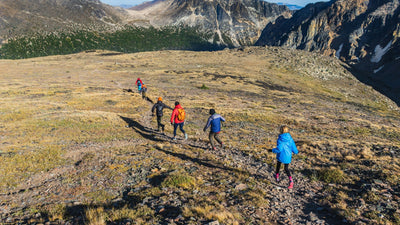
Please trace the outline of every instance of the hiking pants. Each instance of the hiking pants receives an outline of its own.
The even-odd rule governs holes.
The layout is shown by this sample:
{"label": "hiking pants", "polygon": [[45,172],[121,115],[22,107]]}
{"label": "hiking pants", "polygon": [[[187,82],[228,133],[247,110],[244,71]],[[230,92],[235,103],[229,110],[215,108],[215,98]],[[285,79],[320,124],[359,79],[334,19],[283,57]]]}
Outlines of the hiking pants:
{"label": "hiking pants", "polygon": [[185,132],[183,128],[184,124],[184,122],[180,123],[174,123],[174,133],[173,131],[174,137],[176,136],[176,132],[178,127],[178,125],[183,134],[185,134]]}
{"label": "hiking pants", "polygon": [[164,133],[164,129],[165,125],[163,124],[162,124],[162,116],[157,116],[157,126],[159,131],[161,126],[161,128]]}
{"label": "hiking pants", "polygon": [[221,132],[214,133],[216,132],[210,132],[209,134],[209,138],[212,148],[216,147],[215,146],[214,141],[214,139],[218,141],[217,142],[221,145],[222,145],[222,141],[219,138],[219,133]]}
{"label": "hiking pants", "polygon": [[[291,177],[291,174],[289,168],[289,164],[284,164],[284,169],[288,177]],[[277,163],[276,170],[276,174],[278,174],[280,170],[281,165],[282,163],[278,161]]]}

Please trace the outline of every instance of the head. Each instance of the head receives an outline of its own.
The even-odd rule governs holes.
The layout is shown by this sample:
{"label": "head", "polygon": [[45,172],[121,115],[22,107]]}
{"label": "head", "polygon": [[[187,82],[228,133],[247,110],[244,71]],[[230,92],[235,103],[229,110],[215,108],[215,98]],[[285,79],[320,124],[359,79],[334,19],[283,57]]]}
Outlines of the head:
{"label": "head", "polygon": [[212,115],[216,113],[214,109],[210,109],[209,112],[210,115]]}
{"label": "head", "polygon": [[159,97],[158,100],[159,101],[161,102],[162,101],[162,97]]}
{"label": "head", "polygon": [[285,126],[287,125],[282,125],[280,128],[280,133],[282,134],[286,133],[289,133],[289,127]]}
{"label": "head", "polygon": [[180,104],[177,100],[175,103],[175,107],[176,106]]}

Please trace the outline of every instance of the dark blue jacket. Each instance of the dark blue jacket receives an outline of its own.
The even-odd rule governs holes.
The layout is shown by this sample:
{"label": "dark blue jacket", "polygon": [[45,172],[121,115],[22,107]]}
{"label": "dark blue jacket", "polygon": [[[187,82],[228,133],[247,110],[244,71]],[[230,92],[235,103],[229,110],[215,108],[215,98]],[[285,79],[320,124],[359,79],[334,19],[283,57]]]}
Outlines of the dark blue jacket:
{"label": "dark blue jacket", "polygon": [[277,160],[283,164],[287,164],[291,163],[292,155],[292,153],[297,154],[298,154],[298,150],[293,139],[289,133],[284,133],[280,135],[279,136],[277,142],[277,147],[271,150],[277,154]]}
{"label": "dark blue jacket", "polygon": [[225,122],[225,120],[220,114],[214,113],[216,114],[211,115],[208,120],[206,126],[204,128],[204,132],[211,124],[211,132],[217,133],[221,131],[221,121]]}

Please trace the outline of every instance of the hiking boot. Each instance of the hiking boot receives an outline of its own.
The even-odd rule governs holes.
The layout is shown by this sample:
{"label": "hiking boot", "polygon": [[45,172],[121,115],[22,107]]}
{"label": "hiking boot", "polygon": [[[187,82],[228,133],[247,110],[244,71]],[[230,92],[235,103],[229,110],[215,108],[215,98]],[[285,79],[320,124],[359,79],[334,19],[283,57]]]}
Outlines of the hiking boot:
{"label": "hiking boot", "polygon": [[224,148],[224,143],[222,141],[220,144],[221,148]]}
{"label": "hiking boot", "polygon": [[279,183],[280,179],[279,177],[279,173],[277,173],[276,175],[275,173],[275,178],[277,183]]}
{"label": "hiking boot", "polygon": [[289,184],[288,189],[292,189],[294,185],[293,181],[290,181]]}
{"label": "hiking boot", "polygon": [[176,141],[177,140],[176,137],[173,137],[172,140]]}
{"label": "hiking boot", "polygon": [[189,139],[188,138],[188,136],[185,132],[185,140]]}

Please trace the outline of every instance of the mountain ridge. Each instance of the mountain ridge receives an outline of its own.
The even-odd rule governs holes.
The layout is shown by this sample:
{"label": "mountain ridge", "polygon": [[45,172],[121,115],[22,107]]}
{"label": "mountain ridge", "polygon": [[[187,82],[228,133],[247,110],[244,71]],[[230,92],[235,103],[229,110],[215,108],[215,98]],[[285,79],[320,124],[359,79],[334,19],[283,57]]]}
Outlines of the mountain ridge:
{"label": "mountain ridge", "polygon": [[[400,104],[400,76],[393,76],[393,72],[399,68],[400,46],[398,39],[400,36],[400,4],[398,0],[385,0],[379,1],[357,0],[346,1],[338,0],[333,1],[310,4],[300,10],[295,12],[291,18],[279,18],[273,23],[268,24],[265,28],[256,45],[264,45],[279,46],[300,49],[308,51],[317,51],[327,55],[334,56],[351,65],[357,71],[359,78],[390,95]],[[395,95],[391,94],[396,91]]]}
{"label": "mountain ridge", "polygon": [[279,16],[290,17],[292,12],[285,6],[280,6],[276,4],[266,2],[259,0],[241,0],[235,1],[213,0],[208,1],[194,0],[185,0],[181,1],[173,0],[157,0],[150,2],[145,2],[144,4],[131,8],[131,14],[134,18],[138,14],[143,15],[137,19],[144,19],[149,21],[149,24],[156,26],[173,25],[181,25],[196,26],[203,30],[211,31],[216,33],[216,37],[220,42],[224,42],[222,34],[229,35],[235,46],[246,45],[254,43],[267,23],[272,21]]}

